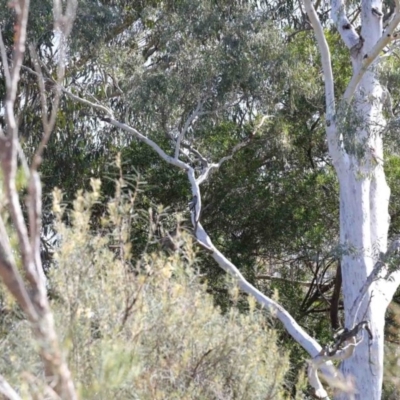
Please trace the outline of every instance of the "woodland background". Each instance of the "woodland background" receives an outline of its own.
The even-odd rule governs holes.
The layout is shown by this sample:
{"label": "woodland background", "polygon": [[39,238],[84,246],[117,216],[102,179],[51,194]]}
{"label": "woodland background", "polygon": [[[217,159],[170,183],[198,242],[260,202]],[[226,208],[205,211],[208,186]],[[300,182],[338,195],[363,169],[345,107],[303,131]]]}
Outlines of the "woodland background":
{"label": "woodland background", "polygon": [[[167,152],[172,151],[171,136],[181,128],[201,97],[205,97],[206,112],[186,134],[190,144],[210,160],[219,160],[240,143],[247,143],[203,185],[202,222],[215,243],[255,287],[278,300],[305,329],[322,344],[332,341],[332,332],[342,326],[338,234],[338,188],[325,140],[324,91],[320,62],[311,27],[299,1],[155,0],[105,1],[80,1],[69,44],[64,86],[70,91],[111,108],[116,116],[151,137]],[[309,389],[303,378],[307,356],[274,319],[238,290],[203,249],[193,243],[188,203],[191,195],[184,173],[166,164],[151,148],[103,122],[97,112],[63,95],[58,112],[56,126],[44,154],[41,177],[43,183],[44,223],[42,250],[53,311],[78,390],[84,399],[224,399],[309,398]],[[3,287],[0,294],[0,371],[8,381],[41,398],[46,390],[27,322]],[[29,159],[41,139],[40,99],[31,55],[27,52],[21,73],[18,123],[23,150]],[[32,1],[27,36],[51,77],[56,65],[51,1]],[[400,164],[397,122],[388,125],[385,135],[385,170],[391,190],[391,237],[400,233]],[[399,294],[387,313],[385,399],[398,398]],[[331,48],[337,93],[343,92],[351,75],[348,55],[329,19],[329,7],[318,1],[316,7]],[[400,63],[396,54],[381,66],[381,79],[390,94],[384,111],[395,118],[400,112]],[[0,0],[0,22],[6,47],[11,53],[13,36],[13,19],[4,0]],[[351,13],[355,26],[360,12],[355,2]],[[5,81],[0,75],[0,100],[5,96]],[[22,173],[18,183],[22,195],[27,186]],[[388,12],[395,6],[389,0],[386,5]],[[45,90],[51,93],[52,85],[49,79]],[[256,130],[262,116],[266,121]]]}

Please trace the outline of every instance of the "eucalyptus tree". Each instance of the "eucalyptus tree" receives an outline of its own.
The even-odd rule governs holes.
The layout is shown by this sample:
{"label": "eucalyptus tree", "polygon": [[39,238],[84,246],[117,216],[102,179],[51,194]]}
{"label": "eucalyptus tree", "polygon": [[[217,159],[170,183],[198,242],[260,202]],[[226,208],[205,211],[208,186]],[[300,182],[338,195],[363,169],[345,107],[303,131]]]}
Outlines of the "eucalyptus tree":
{"label": "eucalyptus tree", "polygon": [[[318,210],[311,203],[317,200],[306,187],[310,185],[334,207],[331,180],[323,135],[322,118],[313,119],[315,114],[322,114],[322,86],[314,80],[319,70],[316,55],[308,34],[300,31],[308,27],[306,19],[295,4],[260,2],[261,9],[270,26],[284,20],[288,32],[274,30],[272,42],[280,43],[285,52],[279,54],[277,46],[266,46],[255,34],[251,39],[239,25],[236,30],[233,21],[245,21],[234,8],[230,12],[227,2],[206,5],[167,2],[162,5],[152,1],[127,3],[102,1],[97,3],[81,2],[70,44],[65,86],[74,84],[77,89],[107,104],[124,116],[134,116],[144,131],[150,129],[164,148],[169,145],[169,139],[163,132],[168,121],[191,106],[192,98],[203,90],[195,83],[209,80],[220,93],[214,104],[223,104],[225,95],[237,96],[236,103],[229,100],[232,106],[199,120],[190,131],[198,149],[220,158],[235,145],[249,136],[261,106],[268,104],[270,114],[274,115],[248,144],[247,149],[235,157],[235,163],[242,162],[247,179],[239,183],[239,178],[227,163],[224,169],[225,173],[214,175],[203,191],[208,204],[203,214],[204,224],[214,231],[225,244],[228,255],[238,261],[246,275],[254,278],[255,265],[263,265],[267,260],[297,255],[303,259],[311,259],[323,249],[324,257],[330,252],[331,237],[337,237],[330,210],[311,214],[307,210]],[[60,104],[56,129],[46,148],[41,177],[45,187],[63,186],[66,201],[71,201],[79,188],[88,186],[90,174],[103,178],[105,194],[111,194],[113,190],[110,178],[114,173],[110,162],[122,150],[124,173],[131,175],[138,171],[145,174],[148,185],[145,198],[155,203],[173,207],[175,211],[185,211],[189,192],[178,172],[169,170],[163,163],[138,144],[122,139],[116,130],[107,128],[84,107],[64,97]],[[24,101],[20,108],[20,126],[24,151],[29,157],[40,140],[40,112],[34,77],[29,71],[33,66],[28,54],[21,75],[21,89],[24,93]],[[51,17],[51,1],[32,5],[28,27],[28,41],[36,46],[39,55],[50,71],[53,67]],[[270,190],[288,179],[285,191],[296,187],[291,183],[300,179],[305,182],[301,198],[296,194],[286,197],[285,208],[279,199],[284,190]],[[12,46],[12,14],[4,13],[2,24],[7,49]],[[51,226],[50,197],[44,192],[44,227]],[[247,193],[240,196],[223,195],[238,185]],[[169,65],[173,59],[180,60],[181,68],[173,70]],[[263,196],[269,196],[272,210],[262,205]],[[295,274],[304,274],[304,262],[299,262]],[[259,22],[248,31],[262,34]],[[185,17],[191,18],[195,23],[185,27]],[[157,184],[158,179],[169,182],[161,189]],[[243,48],[243,41],[249,41],[249,52]],[[215,268],[205,268],[214,277]],[[256,213],[259,224],[251,223]],[[186,36],[179,38],[174,34],[179,31]],[[333,229],[329,231],[321,229],[327,224]],[[182,74],[184,59],[188,66]],[[140,228],[135,237],[136,242],[141,234]],[[191,59],[198,59],[197,64],[191,65]],[[235,216],[239,206],[241,218]],[[285,47],[285,36],[291,43]],[[279,110],[272,109],[274,104],[278,104]],[[249,241],[255,234],[259,239]],[[179,188],[172,183],[180,181]],[[238,236],[233,230],[243,232]]]}
{"label": "eucalyptus tree", "polygon": [[[215,246],[201,223],[202,200],[200,186],[244,145],[248,139],[239,143],[217,162],[210,162],[211,150],[204,154],[194,147],[193,128],[200,120],[215,124],[215,118],[229,107],[241,107],[246,100],[246,85],[250,85],[256,70],[249,71],[246,64],[241,65],[237,75],[229,61],[237,51],[247,51],[254,57],[260,57],[250,46],[246,47],[240,35],[249,32],[250,26],[257,26],[253,34],[256,39],[262,28],[257,19],[261,12],[247,13],[249,25],[237,15],[228,15],[235,22],[225,31],[219,29],[219,22],[204,10],[195,16],[192,12],[201,5],[194,2],[183,6],[195,27],[204,22],[200,15],[206,15],[209,26],[217,28],[214,32],[228,50],[223,57],[208,65],[208,72],[203,64],[196,75],[191,75],[199,60],[191,58],[192,52],[178,59],[173,56],[181,39],[196,42],[206,54],[210,47],[207,36],[197,37],[184,24],[177,37],[174,32],[162,38],[164,45],[153,50],[156,57],[153,68],[162,67],[162,76],[154,74],[150,91],[164,84],[166,74],[176,78],[170,92],[162,91],[168,96],[145,101],[140,92],[134,91],[135,96],[142,99],[141,107],[121,122],[111,109],[79,96],[68,89],[63,90],[69,97],[102,113],[101,120],[129,134],[153,148],[165,161],[186,173],[193,193],[190,207],[195,237],[221,267],[236,278],[240,287],[274,312],[288,331],[313,357],[308,376],[318,398],[328,396],[318,379],[315,369],[322,367],[332,385],[338,384],[338,380],[331,377],[335,374],[329,366],[330,360],[342,360],[341,369],[345,378],[337,398],[347,398],[350,392],[357,398],[381,399],[382,385],[384,330],[384,313],[399,283],[400,273],[392,266],[396,264],[395,253],[400,243],[395,239],[388,248],[389,217],[388,213],[389,191],[384,175],[382,135],[386,126],[382,108],[386,93],[379,82],[378,68],[383,58],[381,52],[397,40],[395,30],[400,20],[398,4],[391,9],[387,26],[383,27],[384,12],[381,2],[361,1],[361,33],[357,32],[346,15],[345,3],[338,1],[332,1],[332,17],[343,40],[349,50],[353,73],[343,96],[335,94],[329,48],[318,16],[310,0],[305,0],[304,5],[317,37],[324,75],[326,111],[324,115],[329,151],[340,184],[340,239],[338,249],[340,255],[343,284],[345,327],[333,346],[322,347],[302,329],[280,305],[260,292],[247,281],[235,266]],[[261,93],[251,98],[259,113],[250,136],[256,135],[270,115],[269,104],[279,104],[279,100],[267,99]],[[269,64],[263,70],[271,75],[264,81],[269,94],[273,93],[277,63],[272,60],[278,50],[269,47]],[[143,117],[145,112],[164,116],[158,124],[154,121],[154,128],[141,132],[145,128]],[[158,129],[169,136],[173,149],[161,148],[156,142]],[[174,116],[172,104],[184,100],[187,108]],[[183,97],[177,98],[176,87],[194,88]],[[218,60],[226,63],[225,69],[218,75]],[[273,38],[262,36],[263,43],[268,46]],[[242,90],[220,92],[228,86]],[[207,81],[204,71],[216,77]]]}
{"label": "eucalyptus tree", "polygon": [[395,10],[390,10],[389,19],[383,27],[385,12],[380,1],[361,1],[361,31],[357,32],[349,20],[344,2],[332,1],[332,18],[349,52],[353,73],[346,90],[336,106],[336,102],[329,48],[320,22],[311,1],[305,0],[305,6],[316,35],[321,56],[325,84],[326,128],[330,154],[339,180],[340,190],[340,242],[342,254],[341,261],[346,328],[351,329],[363,319],[368,320],[370,325],[370,340],[361,341],[351,349],[351,355],[341,365],[342,372],[355,378],[356,398],[366,397],[373,399],[381,398],[384,349],[384,313],[400,283],[399,271],[393,267],[398,261],[394,255],[399,245],[397,240],[393,240],[388,250],[388,235],[390,219],[388,213],[390,190],[386,182],[383,164],[383,138],[386,123],[383,112],[383,104],[388,92],[384,90],[379,80],[379,66],[384,60],[383,50],[387,45],[390,50],[397,38],[396,29],[400,19],[400,7],[397,1]]}
{"label": "eucalyptus tree", "polygon": [[[27,79],[45,77],[45,90],[61,89],[65,95],[59,115],[59,128],[54,138],[72,138],[65,146],[65,161],[70,149],[85,155],[85,137],[110,138],[104,148],[136,147],[140,150],[146,145],[171,166],[176,166],[180,192],[192,191],[189,209],[195,235],[199,243],[222,268],[233,275],[242,289],[275,313],[287,330],[308,352],[313,359],[309,367],[310,381],[318,397],[327,396],[315,371],[322,366],[332,385],[339,385],[360,398],[380,399],[382,376],[384,311],[398,284],[398,272],[393,270],[396,241],[387,249],[389,195],[383,171],[382,136],[385,126],[382,109],[384,92],[379,83],[378,67],[382,50],[395,37],[393,33],[398,21],[398,10],[390,9],[390,23],[382,35],[383,10],[380,3],[361,2],[362,31],[358,33],[347,19],[344,4],[337,1],[332,2],[333,18],[350,52],[354,75],[343,97],[334,92],[332,69],[328,45],[318,17],[309,0],[304,0],[308,16],[316,32],[321,55],[326,93],[326,114],[321,106],[323,99],[321,87],[309,85],[307,98],[318,104],[306,110],[302,108],[297,116],[282,111],[293,99],[294,89],[301,79],[287,58],[285,36],[268,16],[283,17],[284,23],[292,22],[295,30],[307,29],[309,23],[302,8],[285,13],[282,4],[265,2],[193,1],[173,2],[137,2],[133,8],[126,2],[84,2],[76,17],[80,23],[69,45],[70,63],[62,85],[54,79],[54,61],[42,50],[43,44],[37,47],[41,69],[28,58],[23,71]],[[335,249],[341,260],[344,294],[345,330],[331,347],[323,347],[303,330],[285,309],[251,285],[236,266],[219,250],[227,238],[222,235],[214,243],[203,226],[203,216],[207,217],[207,194],[200,190],[246,147],[263,156],[266,162],[256,168],[252,175],[246,173],[247,158],[242,163],[237,187],[229,192],[230,198],[248,196],[256,181],[263,180],[277,155],[281,157],[282,167],[275,179],[267,183],[283,200],[289,188],[280,182],[283,172],[296,164],[283,151],[288,118],[292,118],[291,129],[299,129],[300,114],[307,115],[306,124],[319,130],[325,120],[330,155],[340,183],[340,245]],[[333,359],[345,360],[341,367],[346,377],[354,376],[355,386],[336,377],[328,362]],[[334,229],[320,234],[325,245],[335,233]],[[339,75],[335,80],[339,92],[347,79]],[[50,28],[36,38],[37,43],[52,34]],[[326,174],[328,161],[322,158],[317,163]],[[25,113],[22,123],[26,131],[32,122]],[[296,251],[294,238],[286,253],[293,255]],[[83,128],[77,144],[74,135],[78,125]],[[319,71],[316,67],[308,77],[312,84]],[[332,68],[338,74],[348,73],[348,68],[337,68]],[[308,56],[317,60],[315,49],[311,52],[307,44]],[[242,224],[232,234],[244,235]],[[38,138],[28,145],[33,149],[42,140]],[[52,174],[57,164],[53,163],[45,171]],[[328,13],[319,11],[320,16],[325,24]],[[86,30],[91,22],[100,30]],[[105,25],[110,23],[109,36],[104,33]],[[93,23],[104,17],[103,27]],[[183,188],[182,179],[186,176],[188,189]],[[332,34],[325,32],[332,48]],[[369,335],[360,342],[364,328]],[[26,84],[26,100],[32,86]],[[147,168],[159,168],[154,160]],[[258,214],[245,211],[251,219]],[[55,140],[53,149],[64,142]],[[93,5],[94,14],[85,13]],[[305,237],[312,230],[299,233]],[[292,49],[299,58],[301,51]],[[283,145],[274,147],[274,140]],[[267,197],[268,190],[258,198]],[[83,164],[70,165],[76,169]],[[282,230],[291,228],[282,224]]]}

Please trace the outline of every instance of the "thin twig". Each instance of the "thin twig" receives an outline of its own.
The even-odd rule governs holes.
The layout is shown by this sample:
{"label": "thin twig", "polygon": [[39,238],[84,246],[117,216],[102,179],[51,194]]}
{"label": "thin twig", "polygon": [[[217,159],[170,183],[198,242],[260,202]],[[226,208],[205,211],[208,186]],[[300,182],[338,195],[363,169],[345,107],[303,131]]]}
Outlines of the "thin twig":
{"label": "thin twig", "polygon": [[202,113],[201,112],[202,107],[203,103],[203,100],[199,100],[195,109],[186,121],[177,139],[175,149],[175,158],[177,158],[178,160],[180,149],[181,143],[189,128]]}
{"label": "thin twig", "polygon": [[[254,277],[257,278],[255,279],[276,281],[289,283],[298,285],[308,287],[313,285],[313,282],[301,281],[293,280],[286,278],[279,277],[275,276],[261,274]],[[319,286],[320,290],[324,290],[326,288],[330,288],[333,286],[332,282],[328,283],[325,283]]]}
{"label": "thin twig", "polygon": [[230,154],[224,157],[217,163],[210,164],[202,173],[197,179],[198,184],[200,185],[206,181],[209,177],[212,171],[218,169],[227,161],[231,160],[238,151],[248,145],[251,139],[258,131],[263,125],[265,121],[269,116],[263,116],[260,122],[256,127],[253,132],[248,139],[243,142],[239,143],[235,145]]}

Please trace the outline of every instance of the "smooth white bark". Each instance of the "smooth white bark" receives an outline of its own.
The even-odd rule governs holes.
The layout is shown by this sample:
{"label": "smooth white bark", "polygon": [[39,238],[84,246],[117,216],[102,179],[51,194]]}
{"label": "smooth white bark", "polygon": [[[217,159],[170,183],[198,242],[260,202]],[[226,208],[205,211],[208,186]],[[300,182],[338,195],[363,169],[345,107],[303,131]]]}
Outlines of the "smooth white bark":
{"label": "smooth white bark", "polygon": [[[382,111],[383,91],[378,79],[374,66],[382,49],[392,40],[392,34],[400,21],[399,5],[396,1],[396,12],[386,29],[382,34],[382,0],[362,0],[361,5],[362,30],[360,36],[351,25],[346,15],[345,4],[343,0],[332,0],[332,17],[343,41],[349,49],[353,68],[353,76],[344,94],[341,107],[349,108],[359,122],[352,132],[340,132],[340,115],[336,116],[336,124],[327,126],[328,143],[335,136],[339,143],[343,141],[339,156],[336,147],[329,147],[340,185],[340,242],[343,255],[341,265],[342,270],[345,326],[350,329],[362,320],[369,320],[373,337],[372,342],[365,338],[354,350],[353,354],[340,364],[343,375],[354,378],[355,390],[355,399],[380,400],[382,387],[385,311],[399,282],[399,274],[395,275],[392,281],[385,280],[386,268],[384,264],[379,265],[380,257],[386,253],[388,241],[389,217],[388,211],[390,191],[387,185],[383,168],[383,146],[381,133],[385,124]],[[321,37],[323,35],[320,23],[316,20],[310,0],[304,0],[311,21],[316,35],[323,63],[327,60],[326,47]],[[329,68],[324,67],[324,79],[330,81],[331,77]],[[342,392],[336,395],[336,399],[347,399],[348,395]],[[327,117],[331,111],[331,104],[326,103]]]}

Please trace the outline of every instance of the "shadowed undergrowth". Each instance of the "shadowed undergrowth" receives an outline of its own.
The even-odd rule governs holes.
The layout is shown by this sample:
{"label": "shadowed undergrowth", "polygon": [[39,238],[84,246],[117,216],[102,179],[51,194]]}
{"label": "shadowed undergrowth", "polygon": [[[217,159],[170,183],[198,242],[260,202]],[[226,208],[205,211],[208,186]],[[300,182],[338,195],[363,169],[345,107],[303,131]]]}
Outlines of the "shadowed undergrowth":
{"label": "shadowed undergrowth", "polygon": [[[147,251],[137,260],[132,259],[130,240],[132,223],[143,215],[134,209],[135,193],[123,192],[123,180],[117,183],[117,197],[108,203],[108,210],[96,230],[91,222],[91,210],[100,197],[100,183],[92,180],[92,192],[78,192],[72,211],[65,211],[60,191],[55,190],[53,210],[58,241],[48,277],[48,285],[58,330],[63,340],[66,356],[82,399],[284,399],[283,382],[289,366],[287,356],[278,350],[276,334],[253,300],[249,299],[249,312],[243,314],[235,306],[223,314],[206,291],[208,286],[197,271],[196,258],[191,236],[184,232],[179,233],[180,250],[175,252]],[[0,372],[20,391],[24,398],[52,398],[51,388],[46,386],[27,322],[19,318],[15,309],[2,323]],[[149,242],[153,239],[149,222]]]}

